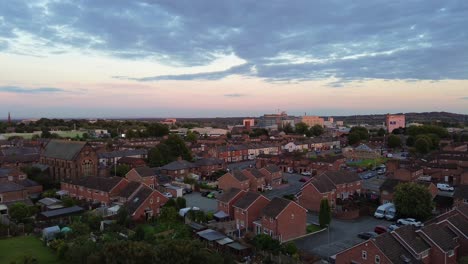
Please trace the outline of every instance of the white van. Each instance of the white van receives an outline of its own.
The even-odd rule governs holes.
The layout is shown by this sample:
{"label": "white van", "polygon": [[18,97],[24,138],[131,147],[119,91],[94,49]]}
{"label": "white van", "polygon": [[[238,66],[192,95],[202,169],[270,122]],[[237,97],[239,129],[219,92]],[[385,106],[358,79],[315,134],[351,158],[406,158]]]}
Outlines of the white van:
{"label": "white van", "polygon": [[396,217],[396,209],[393,205],[393,207],[391,207],[386,211],[385,215],[385,219],[391,221],[389,220],[394,220]]}
{"label": "white van", "polygon": [[394,209],[392,210],[395,211],[395,207],[393,203],[385,203],[387,204],[380,205],[377,209],[374,214],[374,217],[381,219],[385,217],[387,214],[391,214],[389,212],[390,209]]}

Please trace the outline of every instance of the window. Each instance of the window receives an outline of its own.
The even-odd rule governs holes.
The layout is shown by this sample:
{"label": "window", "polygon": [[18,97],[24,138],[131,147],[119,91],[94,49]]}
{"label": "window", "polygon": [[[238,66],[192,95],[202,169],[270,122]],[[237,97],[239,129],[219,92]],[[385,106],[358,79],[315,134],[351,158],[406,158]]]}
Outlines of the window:
{"label": "window", "polygon": [[157,197],[157,201],[159,204],[160,201],[160,197]]}
{"label": "window", "polygon": [[451,257],[454,255],[454,250],[450,250],[448,253],[448,256]]}
{"label": "window", "polygon": [[84,160],[82,164],[82,172],[84,176],[93,176],[93,169],[94,165],[92,161],[93,160]]}
{"label": "window", "polygon": [[291,214],[291,219],[294,219],[294,214]]}
{"label": "window", "polygon": [[375,255],[375,264],[380,264],[380,256],[379,255]]}
{"label": "window", "polygon": [[367,252],[366,251],[362,251],[361,255],[362,259],[366,260],[367,258]]}
{"label": "window", "polygon": [[269,217],[271,218],[269,219],[271,224],[273,222],[273,218]]}
{"label": "window", "polygon": [[153,204],[154,200],[153,202],[153,198],[150,198],[150,204]]}

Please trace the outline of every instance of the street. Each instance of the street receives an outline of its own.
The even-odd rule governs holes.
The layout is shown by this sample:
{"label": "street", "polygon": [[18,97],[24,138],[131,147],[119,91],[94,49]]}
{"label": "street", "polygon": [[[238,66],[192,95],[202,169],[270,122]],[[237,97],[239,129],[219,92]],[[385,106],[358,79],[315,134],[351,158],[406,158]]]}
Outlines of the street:
{"label": "street", "polygon": [[[372,231],[376,225],[389,226],[392,222],[389,221],[376,219],[372,217],[362,217],[356,220],[343,220],[333,219],[331,223],[330,232],[326,230],[316,234],[299,239],[294,241],[298,248],[307,252],[315,254],[320,256],[326,258],[363,241],[357,237],[357,234],[361,232]],[[307,223],[318,222],[318,216],[313,214],[308,214]],[[328,244],[330,240],[330,244]]]}
{"label": "street", "polygon": [[283,173],[283,178],[288,181],[288,183],[274,188],[270,191],[267,191],[263,194],[270,199],[274,198],[275,197],[283,197],[283,195],[292,194],[296,194],[300,189],[303,184],[303,182],[298,181],[302,178],[306,178],[308,179],[310,177],[299,175],[301,174],[297,174]]}

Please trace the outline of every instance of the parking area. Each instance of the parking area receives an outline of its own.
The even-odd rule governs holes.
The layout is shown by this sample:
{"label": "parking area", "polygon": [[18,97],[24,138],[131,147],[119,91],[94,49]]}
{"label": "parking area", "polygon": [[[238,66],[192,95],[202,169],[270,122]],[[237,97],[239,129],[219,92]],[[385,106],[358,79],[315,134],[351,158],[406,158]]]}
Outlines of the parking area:
{"label": "parking area", "polygon": [[284,173],[283,178],[288,181],[288,183],[274,188],[273,190],[263,193],[266,197],[271,198],[269,199],[276,197],[283,197],[283,195],[292,194],[296,194],[300,189],[304,182],[300,182],[301,177],[302,178],[308,178],[307,176],[303,176],[299,174],[295,174]]}
{"label": "parking area", "polygon": [[[324,258],[335,254],[345,249],[353,246],[365,240],[356,237],[359,232],[373,231],[374,227],[378,225],[388,226],[393,223],[389,221],[376,219],[372,217],[362,217],[356,220],[342,220],[334,219],[332,220],[330,230],[323,231],[314,235],[308,236],[294,241],[298,248],[307,252],[318,255]],[[317,215],[311,215],[307,217],[309,223],[317,221]]]}
{"label": "parking area", "polygon": [[206,212],[216,212],[217,206],[217,200],[204,197],[198,192],[192,192],[194,193],[184,195],[184,199],[185,198],[187,203],[187,207],[197,207]]}

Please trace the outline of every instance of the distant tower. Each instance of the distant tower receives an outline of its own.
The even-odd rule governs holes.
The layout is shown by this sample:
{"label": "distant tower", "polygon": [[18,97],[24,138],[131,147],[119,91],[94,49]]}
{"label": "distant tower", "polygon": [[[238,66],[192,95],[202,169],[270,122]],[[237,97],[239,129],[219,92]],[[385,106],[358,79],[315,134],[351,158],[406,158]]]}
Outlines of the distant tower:
{"label": "distant tower", "polygon": [[11,116],[9,111],[8,114],[8,125],[11,125]]}

